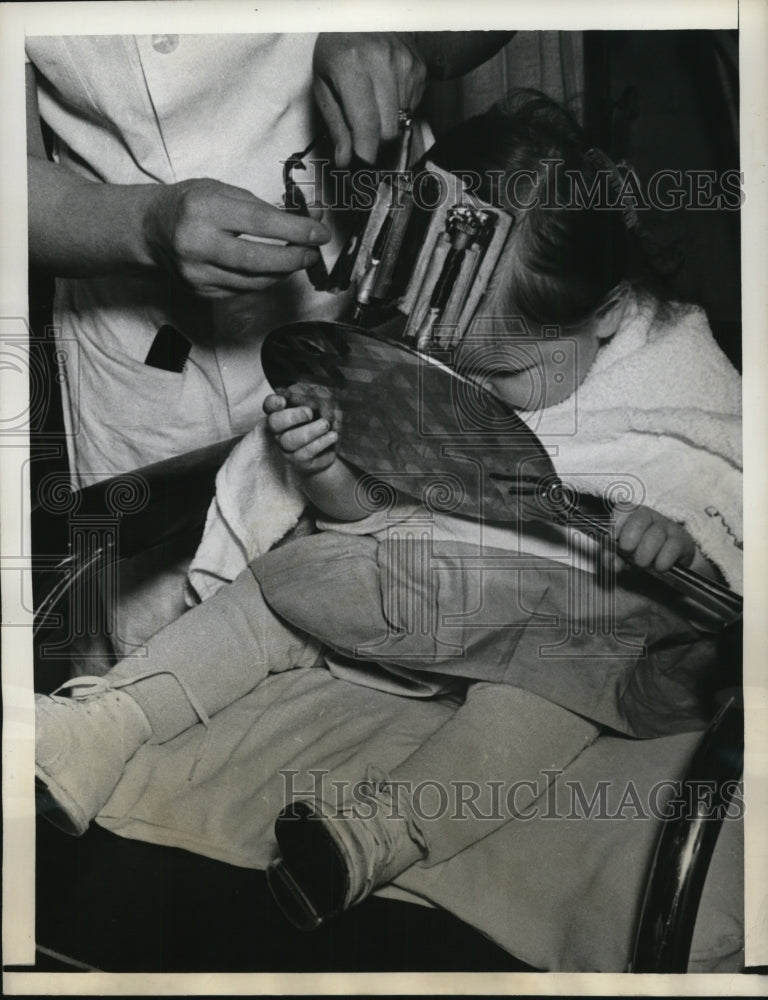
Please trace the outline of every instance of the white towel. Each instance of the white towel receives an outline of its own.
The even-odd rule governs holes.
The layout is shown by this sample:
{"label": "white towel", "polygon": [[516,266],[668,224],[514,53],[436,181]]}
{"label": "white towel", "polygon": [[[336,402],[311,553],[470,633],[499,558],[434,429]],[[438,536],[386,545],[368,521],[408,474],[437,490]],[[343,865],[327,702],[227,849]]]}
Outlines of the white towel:
{"label": "white towel", "polygon": [[217,474],[215,496],[208,510],[203,536],[189,569],[187,578],[186,601],[190,606],[208,598],[225,583],[234,580],[249,562],[265,552],[294,526],[300,517],[306,502],[296,483],[292,470],[281,458],[266,432],[266,421],[263,417],[230,454]]}
{"label": "white towel", "polygon": [[620,330],[604,345],[576,394],[575,428],[573,399],[544,410],[520,414],[548,446],[557,445],[551,458],[562,481],[591,496],[620,495],[622,482],[640,482],[636,500],[685,525],[704,554],[720,568],[731,587],[741,593],[743,521],[741,438],[741,379],[713,338],[703,309],[675,304],[661,310],[630,298]]}

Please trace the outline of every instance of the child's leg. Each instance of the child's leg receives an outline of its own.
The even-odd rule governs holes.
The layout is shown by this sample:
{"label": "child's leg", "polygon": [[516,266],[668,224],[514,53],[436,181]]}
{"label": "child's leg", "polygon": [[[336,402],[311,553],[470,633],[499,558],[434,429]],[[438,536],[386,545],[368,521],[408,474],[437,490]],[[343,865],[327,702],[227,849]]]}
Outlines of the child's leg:
{"label": "child's leg", "polygon": [[598,736],[599,728],[593,723],[530,692],[510,686],[479,683],[470,686],[465,703],[433,736],[390,774],[392,787],[409,810],[425,842],[426,852],[422,863],[428,866],[444,861],[530,808],[531,804],[544,793],[555,772],[563,771]]}
{"label": "child's leg", "polygon": [[165,742],[199,721],[208,722],[208,718],[252,690],[270,672],[316,664],[320,654],[320,644],[286,625],[269,610],[249,569],[230,585],[156,634],[146,643],[146,656],[127,658],[102,677],[79,677],[67,683],[71,698],[36,695],[36,769],[40,811],[67,831],[81,834],[110,797],[127,762],[145,741]]}
{"label": "child's leg", "polygon": [[123,689],[140,705],[152,726],[152,742],[166,742],[206,716],[212,716],[248,693],[270,673],[316,664],[320,656],[320,643],[287,624],[273,613],[263,599],[259,585],[250,570],[246,568],[236,580],[156,634],[147,643],[147,656],[126,658],[107,675],[106,680],[129,685]]}
{"label": "child's leg", "polygon": [[305,929],[318,925],[326,915],[350,907],[418,861],[428,866],[446,860],[528,809],[544,791],[556,772],[562,771],[597,737],[599,727],[550,702],[519,688],[481,683],[470,687],[466,702],[429,740],[388,776],[373,779],[364,796],[359,788],[342,811],[327,803],[306,800],[294,802],[283,811],[275,827],[283,858],[268,872],[272,891],[289,919]]}

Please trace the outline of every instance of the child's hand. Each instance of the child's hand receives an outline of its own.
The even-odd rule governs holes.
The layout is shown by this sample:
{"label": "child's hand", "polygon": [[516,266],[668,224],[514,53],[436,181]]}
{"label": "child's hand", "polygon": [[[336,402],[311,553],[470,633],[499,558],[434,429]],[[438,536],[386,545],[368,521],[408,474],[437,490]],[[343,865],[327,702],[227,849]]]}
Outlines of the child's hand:
{"label": "child's hand", "polygon": [[[665,572],[675,565],[690,566],[696,555],[696,546],[692,537],[682,525],[669,519],[650,508],[640,506],[626,515],[617,514],[615,520],[617,554],[625,556],[635,565],[642,568],[652,568],[659,572]],[[617,569],[622,565],[621,559],[617,557]]]}
{"label": "child's hand", "polygon": [[335,417],[331,399],[317,394],[312,388],[297,385],[269,396],[264,401],[263,408],[267,416],[267,426],[274,437],[286,461],[300,472],[307,474],[317,473],[330,467],[336,460],[335,445],[338,439],[338,432],[334,429]]}

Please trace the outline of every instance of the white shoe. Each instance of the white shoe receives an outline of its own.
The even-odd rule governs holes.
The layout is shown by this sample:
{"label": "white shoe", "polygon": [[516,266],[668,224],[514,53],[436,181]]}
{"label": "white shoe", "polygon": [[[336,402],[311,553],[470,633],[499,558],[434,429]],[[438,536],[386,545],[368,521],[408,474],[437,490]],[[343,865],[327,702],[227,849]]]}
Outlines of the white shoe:
{"label": "white shoe", "polygon": [[152,735],[150,724],[136,701],[101,677],[78,677],[61,686],[71,690],[71,697],[36,695],[36,805],[38,813],[65,832],[81,836],[109,799],[123,774],[127,762]]}
{"label": "white shoe", "polygon": [[409,808],[402,803],[403,811],[393,810],[392,799],[386,777],[371,779],[373,795],[370,800],[376,807],[364,815],[353,809],[335,809],[316,797],[298,798],[282,810],[275,823],[275,835],[283,856],[270,863],[267,872],[268,885],[276,901],[289,921],[301,930],[313,930],[329,917],[339,913],[360,902],[376,888],[391,881],[427,853],[426,843]]}

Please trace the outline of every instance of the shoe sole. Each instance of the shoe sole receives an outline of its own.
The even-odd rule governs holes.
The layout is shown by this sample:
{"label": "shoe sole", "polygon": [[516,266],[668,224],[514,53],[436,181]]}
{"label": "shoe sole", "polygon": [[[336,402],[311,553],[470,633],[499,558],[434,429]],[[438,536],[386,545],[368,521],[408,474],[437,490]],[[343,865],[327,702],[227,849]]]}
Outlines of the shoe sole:
{"label": "shoe sole", "polygon": [[36,766],[35,781],[35,797],[36,813],[47,821],[70,836],[81,836],[90,825],[81,818],[81,811],[65,790]]}
{"label": "shoe sole", "polygon": [[267,881],[274,898],[286,918],[298,929],[307,931],[315,929],[329,917],[341,912],[344,908],[349,886],[349,880],[345,855],[319,813],[303,802],[296,802],[285,808],[275,823],[275,835],[283,857],[271,863],[267,871]]}
{"label": "shoe sole", "polygon": [[282,859],[277,859],[269,864],[266,871],[267,884],[274,900],[285,917],[297,929],[306,933],[316,929],[326,920],[325,916],[318,913],[313,904],[296,881]]}

